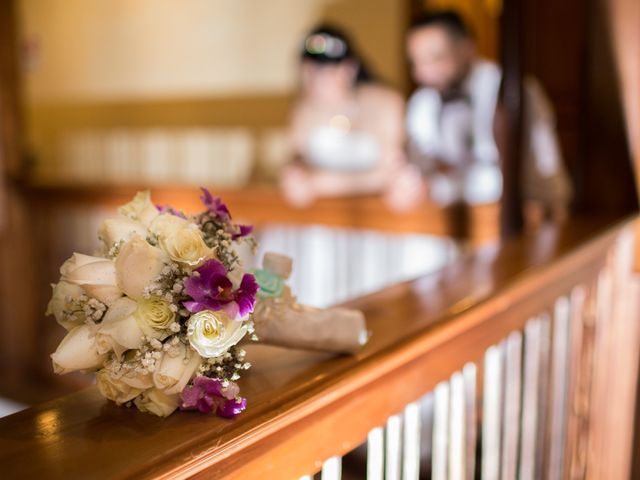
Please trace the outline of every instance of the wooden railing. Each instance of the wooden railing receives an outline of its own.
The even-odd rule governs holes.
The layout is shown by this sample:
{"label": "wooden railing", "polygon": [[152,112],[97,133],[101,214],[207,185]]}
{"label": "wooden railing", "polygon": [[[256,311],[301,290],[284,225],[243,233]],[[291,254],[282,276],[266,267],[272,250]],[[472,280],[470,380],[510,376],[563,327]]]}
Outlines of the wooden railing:
{"label": "wooden railing", "polygon": [[[461,223],[458,211],[438,209],[434,204],[424,204],[404,213],[392,212],[381,198],[370,196],[319,200],[312,208],[296,209],[288,204],[274,185],[254,185],[243,189],[214,192],[222,196],[238,222],[255,224],[262,246],[292,254],[298,267],[294,272],[294,281],[300,272],[316,267],[303,262],[313,250],[302,244],[310,240],[306,230],[325,229],[329,235],[314,235],[313,245],[328,245],[329,249],[320,253],[326,259],[337,275],[328,297],[322,294],[327,288],[313,288],[319,295],[305,296],[298,281],[294,286],[299,295],[310,304],[325,305],[327,301],[341,301],[410,276],[397,274],[406,262],[408,250],[403,245],[402,236],[417,237],[431,235],[432,240],[416,249],[421,258],[406,269],[414,276],[430,270],[424,264],[437,265],[449,260],[451,256],[441,250],[423,254],[431,248],[429,243],[453,244],[451,237],[468,233],[474,243],[488,242],[497,236],[498,208],[494,204],[471,209]],[[2,246],[0,263],[4,262],[0,322],[4,334],[0,338],[0,396],[14,399],[30,404],[41,402],[88,384],[89,376],[73,375],[59,377],[52,374],[49,356],[62,339],[63,330],[43,314],[50,298],[50,284],[59,277],[59,266],[74,252],[94,252],[99,246],[96,233],[104,218],[116,214],[117,207],[129,201],[137,191],[146,187],[103,185],[86,186],[53,184],[46,185],[15,181],[11,185],[15,192],[12,204],[16,219],[14,231]],[[187,212],[198,211],[201,207],[198,189],[166,186],[152,189],[154,202],[163,205],[172,205]],[[285,244],[276,245],[262,236],[281,227],[295,231],[285,233]],[[455,230],[468,218],[469,228]],[[350,248],[335,250],[329,247],[346,245]],[[388,265],[382,275],[378,274],[383,264]],[[357,277],[367,277],[361,282]]]}
{"label": "wooden railing", "polygon": [[[482,243],[496,238],[499,233],[499,210],[497,204],[477,205],[469,208],[457,207],[444,208],[434,203],[421,203],[408,210],[399,212],[391,211],[384,199],[378,195],[363,196],[348,198],[322,198],[309,208],[296,208],[284,199],[276,185],[262,184],[227,190],[213,189],[229,206],[235,217],[248,219],[255,225],[282,223],[301,225],[314,224],[353,228],[365,228],[391,232],[429,233],[434,235],[470,238],[474,243]],[[129,201],[137,191],[149,188],[142,185],[94,185],[30,183],[23,186],[24,193],[37,202],[39,208],[89,205],[114,208]],[[171,205],[186,211],[198,211],[201,207],[197,189],[187,186],[165,186],[153,189],[154,202],[163,205]]]}
{"label": "wooden railing", "polygon": [[371,341],[358,356],[333,356],[260,347],[248,351],[254,366],[241,382],[242,393],[248,398],[248,410],[232,421],[180,411],[165,420],[107,403],[93,387],[0,419],[0,460],[3,478],[297,478],[323,471],[322,479],[339,478],[343,462],[345,478],[416,478],[418,473],[433,478],[472,478],[480,471],[483,478],[627,478],[630,458],[638,352],[637,289],[631,273],[633,242],[631,220],[590,219],[572,221],[562,228],[550,226],[500,245],[464,256],[435,274],[397,285],[348,303],[363,310],[372,333]]}

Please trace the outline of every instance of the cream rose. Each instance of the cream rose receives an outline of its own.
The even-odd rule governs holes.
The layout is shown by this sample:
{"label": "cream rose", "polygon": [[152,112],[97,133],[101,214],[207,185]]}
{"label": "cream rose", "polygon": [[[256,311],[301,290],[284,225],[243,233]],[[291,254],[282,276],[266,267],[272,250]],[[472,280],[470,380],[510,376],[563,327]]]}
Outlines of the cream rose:
{"label": "cream rose", "polygon": [[137,304],[137,308],[134,314],[137,324],[146,336],[162,340],[171,334],[168,330],[171,324],[175,321],[176,315],[171,309],[169,303],[157,297],[152,297],[148,299],[140,299]]}
{"label": "cream rose", "polygon": [[160,246],[168,255],[173,261],[190,266],[197,266],[206,260],[214,256],[213,250],[206,245],[200,231],[196,225],[174,215],[163,214],[158,216],[152,223],[151,229],[158,237]]}
{"label": "cream rose", "polygon": [[168,395],[160,390],[154,388],[146,391],[136,398],[134,402],[138,409],[143,412],[149,412],[161,417],[165,417],[169,415],[179,407],[179,394]]}
{"label": "cream rose", "polygon": [[119,216],[114,218],[106,219],[103,223],[98,232],[98,236],[103,241],[108,251],[113,245],[123,241],[127,241],[135,235],[138,235],[146,238],[148,234],[148,229],[142,224],[124,216]]}
{"label": "cream rose", "polygon": [[133,200],[118,209],[118,213],[122,215],[137,221],[148,227],[151,223],[159,214],[158,210],[152,202],[150,196],[150,192],[148,191],[138,192],[133,199]]}
{"label": "cream rose", "polygon": [[164,214],[160,214],[150,223],[150,231],[157,235],[159,237],[168,237],[173,235],[184,228],[188,228],[190,224],[188,220],[171,214],[165,213]]}
{"label": "cream rose", "polygon": [[155,370],[153,377],[155,387],[163,391],[167,394],[173,394],[180,393],[195,374],[202,361],[201,357],[189,347],[181,343],[177,347],[177,351],[173,352],[171,350],[164,352],[163,356]]}
{"label": "cream rose", "polygon": [[60,344],[55,352],[51,356],[53,363],[54,372],[60,374],[64,374],[75,371],[92,371],[101,367],[106,359],[106,355],[102,355],[97,351],[96,340],[91,326],[86,325],[82,325],[72,329],[65,337]]}
{"label": "cream rose", "polygon": [[146,390],[152,387],[153,383],[150,374],[133,376],[128,377],[123,375],[118,377],[108,370],[102,369],[96,375],[96,380],[98,388],[103,396],[115,402],[119,405],[132,400]]}
{"label": "cream rose", "polygon": [[117,299],[122,296],[122,292],[117,286],[115,265],[113,261],[103,258],[74,253],[72,257],[63,264],[60,270],[61,276],[61,280],[68,283],[80,286],[88,296],[93,297],[110,306]]}
{"label": "cream rose", "polygon": [[247,331],[246,325],[242,322],[233,320],[228,317],[224,311],[217,311],[205,310],[191,316],[188,323],[188,337],[191,345],[203,358],[211,358],[220,356],[226,352],[230,347],[236,344],[243,338]]}
{"label": "cream rose", "polygon": [[194,267],[199,265],[208,259],[214,257],[213,250],[206,245],[198,228],[186,228],[169,237],[160,237],[160,244],[171,259],[179,263],[185,264]]}
{"label": "cream rose", "polygon": [[86,316],[82,310],[77,308],[77,301],[85,294],[83,289],[78,285],[71,284],[67,282],[61,281],[57,284],[52,284],[53,293],[47,307],[46,315],[53,315],[59,324],[69,331],[74,327],[78,326],[84,323]]}
{"label": "cream rose", "polygon": [[115,261],[116,278],[118,287],[128,296],[135,299],[142,298],[146,287],[147,289],[160,275],[164,266],[169,263],[169,259],[165,253],[160,249],[149,244],[143,237],[136,235],[123,245]]}
{"label": "cream rose", "polygon": [[131,349],[138,349],[144,342],[144,338],[145,334],[139,325],[137,320],[134,314],[138,308],[138,304],[134,301],[126,297],[122,297],[113,304],[107,311],[100,325],[96,335],[96,342],[98,353],[103,354],[113,350],[117,357],[121,358],[124,352]]}

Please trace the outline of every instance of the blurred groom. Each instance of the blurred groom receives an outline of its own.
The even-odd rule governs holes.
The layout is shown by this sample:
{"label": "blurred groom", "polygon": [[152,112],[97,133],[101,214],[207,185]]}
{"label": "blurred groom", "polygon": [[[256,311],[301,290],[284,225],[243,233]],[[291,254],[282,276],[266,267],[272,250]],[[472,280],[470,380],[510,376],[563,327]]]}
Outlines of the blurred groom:
{"label": "blurred groom", "polygon": [[[419,87],[410,98],[406,118],[410,161],[420,169],[429,195],[435,202],[445,205],[462,202],[472,204],[498,202],[502,193],[502,179],[499,154],[494,135],[494,120],[501,83],[502,72],[498,65],[477,56],[474,40],[467,25],[457,13],[452,11],[442,11],[427,14],[413,23],[407,36],[407,46],[413,77]],[[524,135],[523,192],[528,210],[539,217],[550,215],[558,219],[564,217],[571,194],[570,184],[563,163],[556,132],[553,110],[539,83],[529,77],[524,84]]]}

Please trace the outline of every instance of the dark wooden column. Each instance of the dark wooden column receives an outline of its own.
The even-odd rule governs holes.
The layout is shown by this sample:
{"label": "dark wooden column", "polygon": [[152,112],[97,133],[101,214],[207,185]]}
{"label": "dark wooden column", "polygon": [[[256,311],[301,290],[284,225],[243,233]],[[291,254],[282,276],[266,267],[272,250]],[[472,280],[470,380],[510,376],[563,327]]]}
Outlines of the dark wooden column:
{"label": "dark wooden column", "polygon": [[16,2],[12,0],[7,0],[0,11],[0,167],[3,176],[7,175],[14,176],[18,175],[22,166],[20,151],[20,135],[19,82],[16,9]]}
{"label": "dark wooden column", "polygon": [[6,0],[0,9],[0,374],[2,378],[2,394],[18,398],[24,398],[15,392],[23,390],[23,384],[29,381],[34,362],[35,322],[33,271],[39,262],[32,247],[32,226],[33,218],[28,211],[28,200],[20,187],[24,164],[21,135],[20,82],[18,40],[17,0]]}
{"label": "dark wooden column", "polygon": [[520,0],[504,0],[501,22],[501,58],[503,70],[503,80],[499,105],[498,119],[502,124],[502,139],[498,139],[498,143],[502,145],[503,195],[501,203],[501,230],[502,236],[510,236],[522,230],[523,225],[521,184],[522,164],[523,74],[522,21],[522,6]]}

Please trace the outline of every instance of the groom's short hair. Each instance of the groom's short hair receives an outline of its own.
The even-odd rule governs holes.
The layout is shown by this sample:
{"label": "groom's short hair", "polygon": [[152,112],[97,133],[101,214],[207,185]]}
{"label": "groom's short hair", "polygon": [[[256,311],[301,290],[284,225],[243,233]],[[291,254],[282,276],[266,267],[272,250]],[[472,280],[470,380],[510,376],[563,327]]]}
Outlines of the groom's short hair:
{"label": "groom's short hair", "polygon": [[454,10],[440,10],[436,11],[429,11],[415,19],[411,24],[409,30],[410,33],[421,28],[436,26],[444,29],[453,37],[457,39],[471,39],[473,36],[470,29],[460,14]]}

